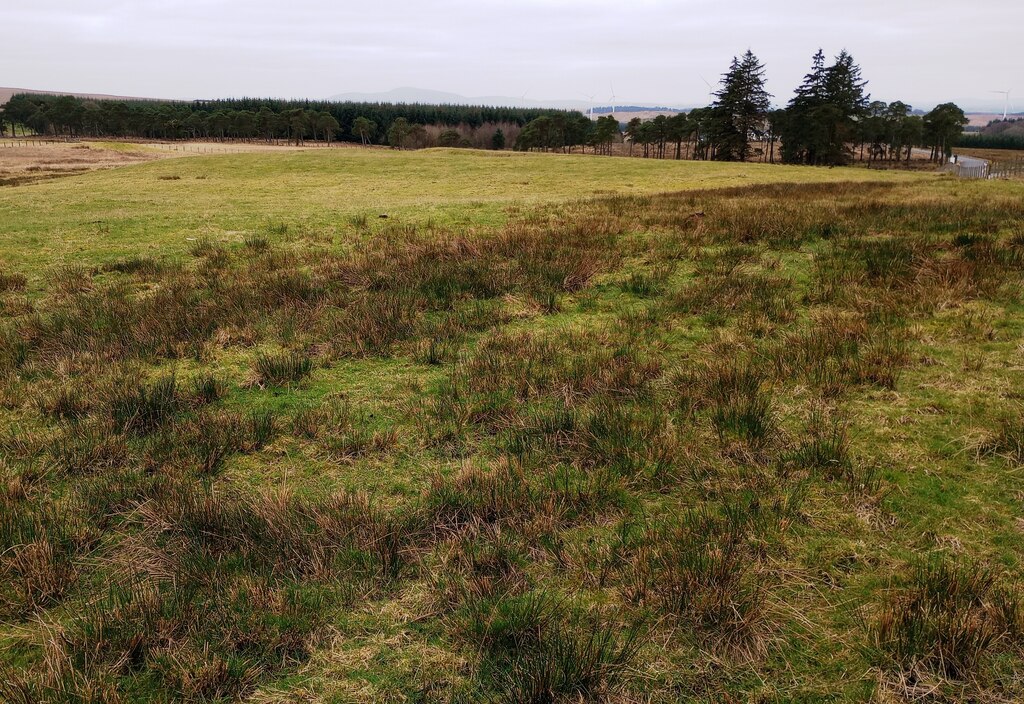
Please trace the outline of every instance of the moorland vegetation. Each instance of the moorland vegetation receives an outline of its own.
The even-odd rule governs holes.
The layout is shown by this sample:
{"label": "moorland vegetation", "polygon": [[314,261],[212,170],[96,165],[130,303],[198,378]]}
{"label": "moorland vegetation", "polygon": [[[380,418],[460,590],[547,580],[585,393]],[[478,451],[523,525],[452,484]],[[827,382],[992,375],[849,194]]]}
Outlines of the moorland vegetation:
{"label": "moorland vegetation", "polygon": [[[1024,204],[1018,184],[851,170],[632,162],[634,169],[724,168],[739,185],[669,193],[599,194],[507,205],[499,217],[473,221],[413,217],[417,204],[383,219],[365,210],[308,219],[300,208],[259,221],[234,190],[270,197],[290,187],[294,173],[255,173],[256,165],[341,157],[321,155],[238,155],[161,162],[9,189],[13,215],[48,193],[103,201],[127,179],[140,179],[138,202],[126,199],[116,233],[95,228],[86,203],[52,212],[46,226],[3,240],[61,251],[54,240],[73,235],[74,248],[57,262],[22,249],[0,271],[0,698],[12,702],[315,701],[552,702],[565,701],[1014,701],[1024,697],[1024,619],[1018,575],[1024,552],[1024,503],[1016,487],[1023,462]],[[131,244],[158,186],[188,198],[227,226],[187,224],[150,209],[151,229]],[[608,160],[502,155],[580,174]],[[446,150],[415,155],[379,152],[364,158],[441,161],[448,168],[475,157]],[[798,173],[835,181],[743,185],[744,179]],[[156,174],[206,168],[213,178],[157,181]],[[218,163],[251,179],[243,189],[225,189]]]}

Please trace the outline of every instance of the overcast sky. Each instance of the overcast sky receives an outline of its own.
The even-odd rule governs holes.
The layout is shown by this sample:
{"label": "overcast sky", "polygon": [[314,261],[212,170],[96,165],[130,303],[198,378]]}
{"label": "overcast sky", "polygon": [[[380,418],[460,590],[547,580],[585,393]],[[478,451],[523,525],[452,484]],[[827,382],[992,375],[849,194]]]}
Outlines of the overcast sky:
{"label": "overcast sky", "polygon": [[782,0],[385,0],[34,0],[5,3],[0,15],[4,29],[0,43],[0,84],[24,88],[175,98],[262,96],[319,98],[350,91],[377,92],[407,85],[473,95],[502,95],[570,99],[593,95],[598,103],[608,104],[613,85],[620,103],[704,104],[709,92],[701,76],[714,84],[733,56],[751,48],[768,67],[768,88],[782,104],[807,70],[813,52],[820,46],[830,56],[847,47],[861,65],[873,97],[885,100],[901,99],[921,108],[951,99],[968,108],[995,108],[1003,99],[989,91],[1015,89],[1010,101],[1024,110],[1023,0]]}

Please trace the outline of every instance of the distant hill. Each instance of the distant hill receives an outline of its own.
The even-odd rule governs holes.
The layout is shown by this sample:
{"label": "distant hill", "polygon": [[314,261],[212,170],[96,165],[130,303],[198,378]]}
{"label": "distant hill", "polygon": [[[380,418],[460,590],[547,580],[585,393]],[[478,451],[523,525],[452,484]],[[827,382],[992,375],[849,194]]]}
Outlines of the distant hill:
{"label": "distant hill", "polygon": [[6,104],[13,95],[25,93],[26,94],[57,95],[67,95],[82,99],[103,100],[156,100],[151,98],[143,98],[102,94],[72,93],[74,92],[40,90],[6,87],[0,87],[0,105]]}
{"label": "distant hill", "polygon": [[[676,107],[654,106],[622,105],[615,105],[614,112],[617,115],[621,113],[651,113],[672,115],[687,111],[687,109],[683,109]],[[608,114],[613,112],[612,106],[593,107],[593,114]]]}
{"label": "distant hill", "polygon": [[981,129],[981,134],[987,136],[999,136],[1020,138],[1024,138],[1024,116],[1018,117],[1014,116],[1004,120],[995,121]]}
{"label": "distant hill", "polygon": [[[967,112],[966,117],[970,120],[969,127],[976,127],[983,128],[993,121],[1001,121],[1002,117],[1002,112],[997,113],[985,112]],[[1024,113],[1009,114],[1008,119],[1024,118]]]}

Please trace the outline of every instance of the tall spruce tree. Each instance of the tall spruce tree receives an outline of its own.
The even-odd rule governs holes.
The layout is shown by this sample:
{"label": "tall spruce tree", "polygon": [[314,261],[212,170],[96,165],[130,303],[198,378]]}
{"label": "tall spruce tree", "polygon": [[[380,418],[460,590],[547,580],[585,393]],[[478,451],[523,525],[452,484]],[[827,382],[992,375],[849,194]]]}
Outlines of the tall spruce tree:
{"label": "tall spruce tree", "polygon": [[712,140],[715,144],[715,159],[731,161],[745,161],[751,153],[750,142],[755,135],[764,131],[764,125],[770,105],[770,95],[765,89],[765,69],[749,48],[742,58],[734,57],[729,70],[721,79],[721,88],[715,93],[716,99],[712,106]]}
{"label": "tall spruce tree", "polygon": [[849,145],[859,140],[858,124],[868,113],[869,97],[864,91],[867,82],[862,80],[860,69],[849,53],[844,50],[837,56],[833,65],[826,67],[823,53],[820,49],[813,58],[811,72],[807,74],[788,105],[784,131],[781,135],[783,160],[793,163],[818,164],[843,164],[853,155]]}

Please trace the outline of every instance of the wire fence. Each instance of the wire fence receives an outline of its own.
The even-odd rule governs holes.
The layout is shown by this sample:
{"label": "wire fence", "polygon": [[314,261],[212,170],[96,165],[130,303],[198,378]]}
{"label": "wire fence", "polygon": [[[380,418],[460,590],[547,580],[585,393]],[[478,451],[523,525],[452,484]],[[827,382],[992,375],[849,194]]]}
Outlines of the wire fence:
{"label": "wire fence", "polygon": [[1019,158],[1012,160],[1002,160],[989,162],[989,178],[1020,178],[1024,177],[1024,158]]}
{"label": "wire fence", "polygon": [[[352,146],[342,142],[302,141],[297,146],[294,142],[281,140],[277,142],[256,141],[239,143],[193,142],[128,142],[124,143],[162,151],[183,153],[202,154],[245,153],[258,149],[281,147],[296,149],[325,148],[340,146]],[[0,139],[0,149],[32,148],[44,146],[61,146],[89,141],[75,138],[57,139],[9,139]]]}
{"label": "wire fence", "polygon": [[77,143],[79,139],[0,139],[0,148],[14,148],[31,147],[51,145],[61,145]]}

